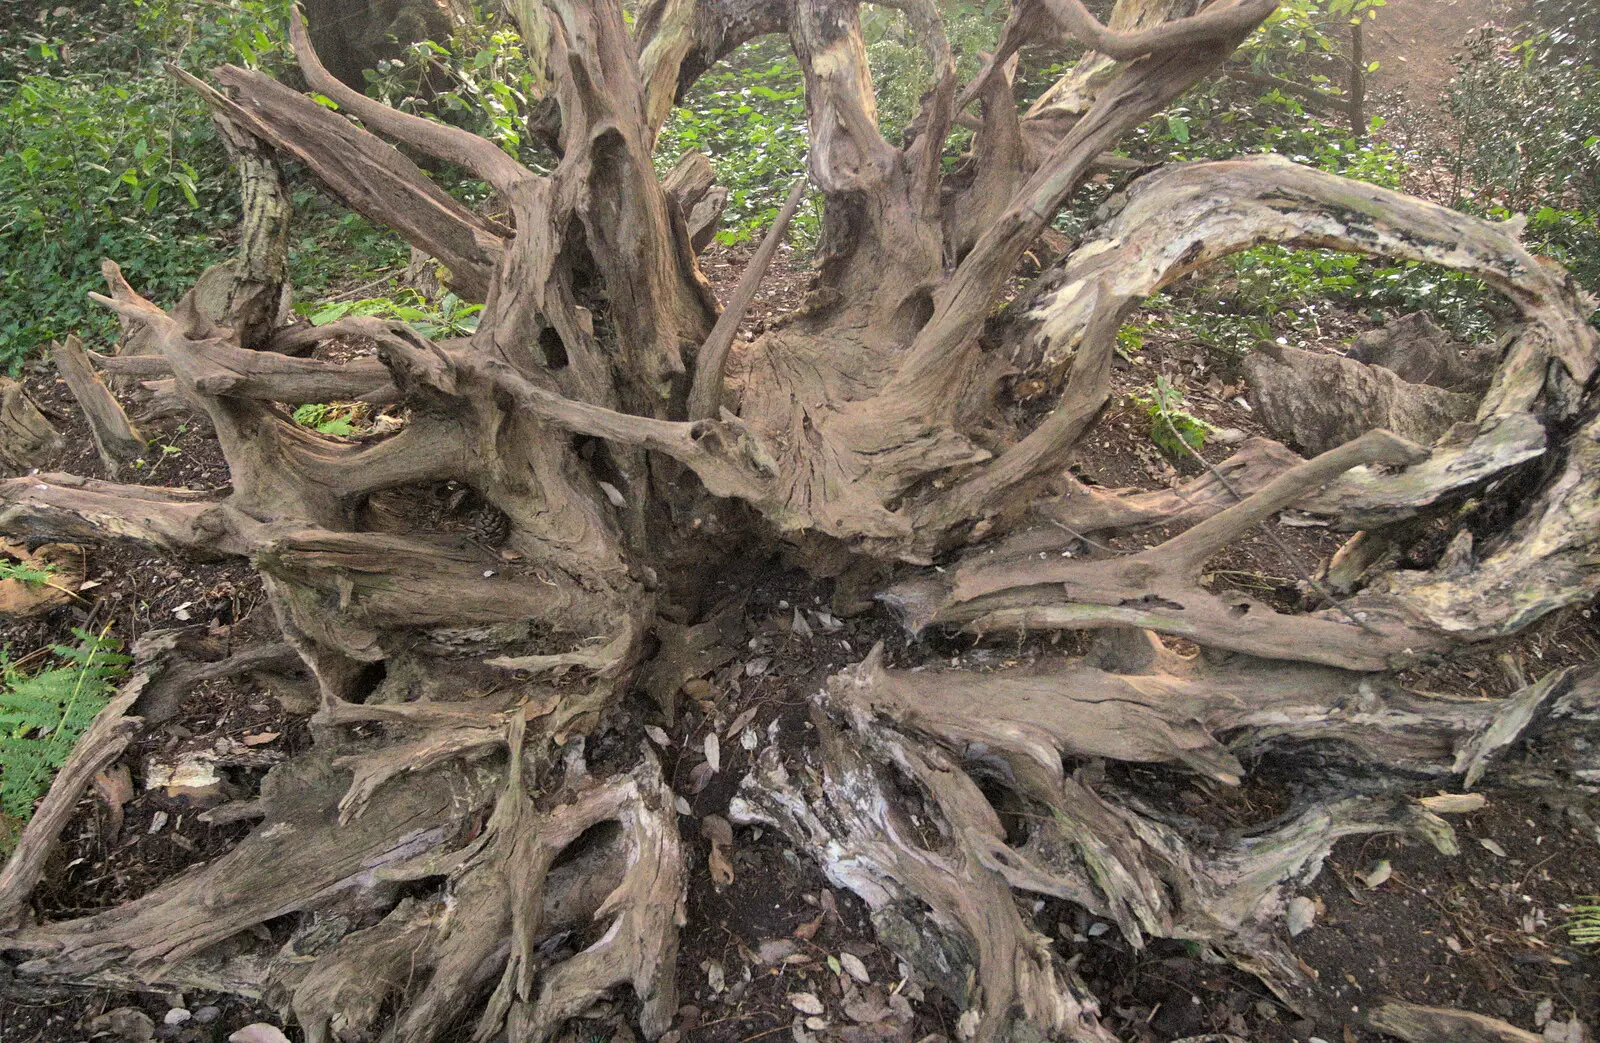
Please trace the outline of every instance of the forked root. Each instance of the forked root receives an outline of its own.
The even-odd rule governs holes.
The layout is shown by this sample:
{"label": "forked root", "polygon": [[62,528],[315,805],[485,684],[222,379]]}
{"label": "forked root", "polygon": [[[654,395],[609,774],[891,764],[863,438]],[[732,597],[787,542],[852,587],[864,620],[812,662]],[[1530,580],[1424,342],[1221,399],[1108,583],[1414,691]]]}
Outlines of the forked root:
{"label": "forked root", "polygon": [[[655,760],[647,754],[633,773],[601,782],[568,776],[576,797],[545,812],[536,809],[527,792],[522,765],[523,717],[513,714],[510,723],[510,763],[496,808],[477,840],[454,852],[433,852],[379,874],[386,882],[442,881],[442,887],[433,901],[401,903],[376,925],[346,937],[298,983],[289,975],[279,984],[292,989],[292,1007],[312,1042],[360,1035],[373,1025],[385,1003],[397,999],[403,1012],[389,1033],[395,1039],[430,1040],[447,1031],[493,987],[477,1021],[474,1039],[542,1040],[617,984],[629,984],[642,1002],[641,1027],[652,1040],[665,1031],[676,1008],[674,970],[678,931],[683,919],[684,885],[672,801]],[[609,922],[595,942],[563,960],[559,957],[569,933],[590,930],[590,922]],[[559,861],[586,833],[607,822],[617,822],[619,833]]]}
{"label": "forked root", "polygon": [[[771,824],[818,857],[828,878],[866,902],[882,940],[964,1010],[964,1025],[977,1040],[1108,1040],[1096,1003],[1048,940],[1021,916],[1013,891],[1065,899],[1114,924],[1135,949],[1154,936],[1190,941],[1253,973],[1292,1007],[1310,1004],[1311,986],[1279,927],[1291,884],[1311,881],[1340,837],[1377,833],[1406,833],[1452,855],[1456,849],[1451,826],[1401,790],[1401,773],[1438,775],[1470,769],[1546,718],[1569,719],[1600,692],[1600,675],[1591,670],[1561,670],[1507,701],[1466,704],[1376,687],[1356,673],[1236,658],[1220,668],[1179,659],[1145,633],[1137,641],[1110,642],[1088,660],[975,676],[955,671],[886,671],[875,655],[831,679],[813,711],[822,739],[814,764],[786,764],[776,745],[764,750],[730,809],[736,822]],[[1292,810],[1263,830],[1220,834],[1120,787],[1099,767],[1107,760],[1170,762],[1232,783],[1241,771],[1235,752],[1312,735],[1343,741],[1330,756],[1348,760],[1340,775],[1298,793]],[[1065,770],[1063,754],[1084,766]]]}
{"label": "forked root", "polygon": [[[675,960],[685,901],[683,865],[671,793],[648,750],[632,772],[603,780],[590,779],[579,760],[569,765],[559,804],[535,806],[523,766],[524,715],[514,712],[496,740],[512,751],[504,773],[448,759],[407,784],[363,790],[364,814],[340,817],[347,777],[333,755],[311,755],[264,787],[267,821],[232,852],[132,903],[84,919],[19,930],[0,940],[0,949],[32,956],[17,969],[20,979],[104,984],[124,988],[197,987],[266,998],[290,1008],[312,1042],[371,1038],[384,1011],[400,1010],[383,1039],[432,1041],[461,1022],[464,1010],[481,1011],[474,1038],[542,1041],[617,985],[629,984],[641,1002],[640,1026],[650,1040],[666,1031],[676,1009]],[[283,948],[258,952],[248,932],[264,922],[297,912],[300,926]],[[493,812],[471,842],[453,846],[452,838],[471,833],[493,802]]]}

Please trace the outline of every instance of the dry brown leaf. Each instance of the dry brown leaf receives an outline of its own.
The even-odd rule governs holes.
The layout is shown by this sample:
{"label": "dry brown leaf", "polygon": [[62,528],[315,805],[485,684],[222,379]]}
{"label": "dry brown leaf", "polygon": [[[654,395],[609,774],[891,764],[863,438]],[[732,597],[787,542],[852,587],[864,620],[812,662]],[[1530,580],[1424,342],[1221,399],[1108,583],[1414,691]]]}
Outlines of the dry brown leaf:
{"label": "dry brown leaf", "polygon": [[726,856],[724,846],[717,844],[713,844],[708,859],[708,865],[714,886],[720,889],[733,883],[735,878],[731,864]]}
{"label": "dry brown leaf", "polygon": [[728,820],[718,815],[708,815],[701,820],[701,834],[716,846],[731,847],[733,843],[733,834],[731,825]]}
{"label": "dry brown leaf", "polygon": [[262,732],[243,736],[240,741],[247,746],[255,746],[270,743],[279,738],[281,733],[277,732]]}
{"label": "dry brown leaf", "polygon": [[800,925],[792,932],[794,936],[806,940],[810,940],[815,936],[823,921],[824,917],[820,915],[814,919]]}
{"label": "dry brown leaf", "polygon": [[1464,794],[1455,794],[1441,793],[1434,796],[1420,798],[1419,802],[1428,810],[1436,814],[1461,814],[1479,810],[1488,804],[1487,799],[1481,794],[1474,793]]}
{"label": "dry brown leaf", "polygon": [[1369,889],[1375,889],[1391,878],[1393,871],[1392,866],[1389,860],[1380,860],[1366,873],[1359,877]]}
{"label": "dry brown leaf", "polygon": [[552,712],[559,704],[561,696],[557,693],[549,693],[540,699],[531,699],[523,705],[523,716],[525,721],[531,722]]}
{"label": "dry brown leaf", "polygon": [[720,757],[720,743],[716,732],[708,732],[704,740],[704,749],[706,760],[713,774],[719,771],[721,766]]}
{"label": "dry brown leaf", "polygon": [[691,769],[688,784],[684,787],[686,792],[692,796],[703,791],[715,773],[710,764],[706,762],[702,762]]}
{"label": "dry brown leaf", "polygon": [[290,1043],[282,1031],[274,1026],[264,1023],[256,1023],[244,1027],[233,1033],[228,1038],[231,1043]]}
{"label": "dry brown leaf", "polygon": [[803,992],[790,994],[787,998],[790,1005],[804,1014],[813,1015],[821,1015],[824,1011],[824,1007],[820,999],[814,993]]}
{"label": "dry brown leaf", "polygon": [[93,780],[93,788],[97,796],[107,808],[108,815],[103,834],[108,839],[116,837],[121,832],[124,821],[123,805],[133,799],[134,791],[130,771],[126,764],[119,764],[98,773]]}
{"label": "dry brown leaf", "polygon": [[741,713],[736,717],[727,731],[726,738],[730,741],[736,738],[752,721],[757,711],[757,707],[751,707]]}

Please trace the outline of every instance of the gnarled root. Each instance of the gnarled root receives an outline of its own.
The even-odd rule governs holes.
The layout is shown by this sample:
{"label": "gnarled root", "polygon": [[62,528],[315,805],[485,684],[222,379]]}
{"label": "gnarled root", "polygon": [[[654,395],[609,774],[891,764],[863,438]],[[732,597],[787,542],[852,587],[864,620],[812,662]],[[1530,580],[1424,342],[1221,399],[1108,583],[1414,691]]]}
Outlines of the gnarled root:
{"label": "gnarled root", "polygon": [[[1219,668],[1177,657],[1146,632],[1122,631],[1085,661],[1045,661],[1028,668],[976,676],[960,671],[887,671],[875,655],[830,680],[812,715],[823,739],[813,764],[786,763],[775,745],[764,751],[732,804],[735,821],[770,823],[817,856],[828,879],[865,900],[883,941],[964,1010],[975,1039],[1105,1040],[1094,999],[1018,909],[1012,890],[1068,900],[1115,924],[1135,949],[1152,936],[1194,941],[1255,974],[1292,1006],[1310,1001],[1309,983],[1275,924],[1287,906],[1284,884],[1311,880],[1336,840],[1352,834],[1406,833],[1454,854],[1454,833],[1442,819],[1400,789],[1406,776],[1469,772],[1548,719],[1583,720],[1600,694],[1600,672],[1562,670],[1502,702],[1460,702],[1405,692],[1346,671],[1236,658]],[[1102,768],[1106,761],[1169,762],[1234,785],[1243,771],[1237,754],[1329,738],[1341,741],[1317,750],[1345,766],[1296,794],[1290,811],[1260,831],[1219,834],[1120,785]]]}
{"label": "gnarled root", "polygon": [[[137,988],[200,987],[277,999],[292,1009],[313,1042],[368,1038],[386,1004],[399,1000],[402,1014],[384,1038],[426,1041],[437,1038],[489,995],[474,1037],[542,1040],[617,984],[629,984],[642,1002],[641,1027],[652,1040],[666,1030],[676,1009],[674,966],[684,900],[683,867],[670,790],[648,751],[633,772],[603,780],[588,777],[580,759],[570,758],[558,803],[537,809],[530,797],[523,714],[514,713],[496,739],[512,751],[504,771],[453,761],[413,775],[410,784],[364,791],[365,814],[341,816],[347,778],[335,758],[314,754],[277,768],[263,791],[266,821],[232,852],[134,902],[84,919],[22,929],[0,940],[0,948],[32,956],[17,969],[21,978],[70,980]],[[291,912],[304,914],[292,939],[280,949],[257,951],[250,930]]]}

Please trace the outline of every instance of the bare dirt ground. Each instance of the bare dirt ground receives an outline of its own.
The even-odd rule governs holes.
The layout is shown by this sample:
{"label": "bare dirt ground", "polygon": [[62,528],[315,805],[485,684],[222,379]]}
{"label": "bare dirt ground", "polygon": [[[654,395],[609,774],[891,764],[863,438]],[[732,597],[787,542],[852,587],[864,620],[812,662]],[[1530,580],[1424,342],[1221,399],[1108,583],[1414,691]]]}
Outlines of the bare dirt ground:
{"label": "bare dirt ground", "polygon": [[[1393,838],[1355,838],[1337,845],[1320,875],[1299,887],[1321,910],[1315,925],[1291,944],[1318,983],[1315,1007],[1291,1011],[1255,982],[1178,943],[1158,942],[1138,951],[1079,911],[1054,903],[1037,907],[1054,943],[1102,999],[1107,1026],[1130,1043],[1236,1038],[1259,1043],[1378,1043],[1364,1017],[1380,996],[1480,1011],[1536,1032],[1577,1020],[1600,1028],[1600,957],[1567,945],[1561,928],[1579,897],[1600,890],[1600,800],[1490,789],[1485,809],[1455,820],[1463,851],[1454,859]],[[904,665],[940,659],[999,665],[1036,657],[1039,646],[1000,647],[938,635],[912,641],[882,612],[837,616],[829,589],[775,559],[752,562],[725,586],[727,661],[683,690],[679,718],[669,724],[641,694],[626,707],[631,716],[666,728],[665,769],[691,811],[679,821],[692,856],[689,915],[678,970],[682,1010],[668,1043],[754,1043],[758,1040],[955,1041],[955,1011],[908,980],[895,958],[878,944],[862,907],[773,834],[738,828],[731,849],[732,882],[719,888],[711,877],[709,840],[752,756],[742,739],[773,730],[790,750],[810,744],[809,699],[825,677],[884,641],[891,662]],[[246,793],[272,763],[309,743],[294,679],[258,678],[199,686],[174,718],[144,734],[127,758],[135,790],[117,826],[105,805],[86,797],[35,905],[40,916],[62,919],[129,900],[229,848],[249,824],[209,825],[186,800],[149,785],[149,767],[194,748],[255,741],[256,760],[232,771],[229,784]],[[273,624],[252,569],[243,563],[174,564],[113,548],[91,552],[89,576],[100,582],[84,603],[2,629],[15,656],[62,639],[71,625],[106,625],[125,642],[155,628],[189,626],[221,655],[272,636]],[[1162,486],[1193,472],[1193,462],[1165,459],[1149,440],[1148,420],[1130,398],[1163,374],[1183,390],[1193,412],[1219,427],[1262,434],[1236,376],[1194,344],[1151,338],[1116,371],[1116,393],[1095,439],[1074,465],[1080,478],[1108,486]],[[147,1012],[160,1039],[218,1042],[249,1021],[283,1022],[273,1007],[202,995],[141,996],[89,990],[45,1001],[16,991],[11,969],[0,962],[0,1042],[65,1043],[94,1037],[97,1017],[126,1006]],[[1467,30],[1506,12],[1492,0],[1390,0],[1368,41],[1381,85],[1430,102],[1449,80],[1449,57]],[[1559,613],[1513,643],[1476,652],[1405,680],[1416,687],[1466,697],[1501,697],[1527,678],[1570,663],[1600,661],[1600,622],[1586,605]],[[1259,829],[1281,813],[1304,762],[1259,762],[1236,791],[1128,768],[1128,781],[1218,831]],[[150,464],[126,479],[206,488],[228,480],[202,422],[156,425]],[[1215,582],[1244,585],[1287,608],[1301,603],[1294,564],[1259,536],[1217,561]],[[64,388],[41,366],[27,380],[41,404],[52,409],[73,445],[50,467],[99,477],[99,465]],[[807,276],[803,258],[781,255],[741,333],[749,341],[798,303]],[[566,1041],[629,1043],[630,999],[621,998],[569,1026]],[[459,488],[420,489],[412,506],[443,527],[470,527],[474,504]],[[1329,532],[1282,527],[1297,558],[1314,568],[1339,545]],[[744,268],[747,250],[717,248],[706,259],[707,274],[725,297]],[[1354,317],[1314,347],[1337,351],[1371,319]],[[708,733],[720,736],[721,771],[707,773],[703,751]],[[791,996],[816,996],[824,1014],[798,1017]],[[1385,860],[1393,872],[1375,887],[1361,880]],[[201,1016],[170,1027],[163,1019],[175,1006]],[[1210,444],[1204,454],[1220,460],[1228,447]]]}
{"label": "bare dirt ground", "polygon": [[1485,25],[1508,27],[1516,22],[1522,5],[1518,0],[1390,0],[1379,10],[1366,31],[1365,46],[1368,60],[1380,62],[1370,81],[1375,88],[1400,91],[1409,102],[1437,115],[1440,98],[1456,72],[1451,59],[1460,52],[1469,32]]}

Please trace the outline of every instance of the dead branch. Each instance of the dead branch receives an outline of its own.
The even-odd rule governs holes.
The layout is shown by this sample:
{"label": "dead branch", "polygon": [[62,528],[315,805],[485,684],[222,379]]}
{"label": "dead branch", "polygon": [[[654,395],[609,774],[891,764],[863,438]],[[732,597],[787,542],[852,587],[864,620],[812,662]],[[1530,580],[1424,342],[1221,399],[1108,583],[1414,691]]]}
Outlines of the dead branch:
{"label": "dead branch", "polygon": [[1375,1028],[1410,1043],[1540,1043],[1545,1037],[1516,1028],[1502,1020],[1466,1011],[1429,1007],[1387,998],[1371,1015],[1370,1020]]}
{"label": "dead branch", "polygon": [[737,330],[754,299],[767,269],[781,244],[788,225],[804,197],[806,186],[804,178],[795,182],[767,234],[748,264],[733,295],[697,356],[693,387],[689,396],[688,417],[691,421],[711,418],[717,414],[722,390],[723,370]]}
{"label": "dead branch", "polygon": [[429,154],[472,171],[503,193],[533,174],[500,148],[473,133],[396,110],[350,88],[327,71],[313,50],[300,9],[296,6],[290,10],[289,37],[301,70],[310,88],[333,100],[338,106],[377,131],[416,147]]}
{"label": "dead branch", "polygon": [[99,379],[81,342],[70,335],[65,341],[52,343],[52,353],[59,373],[84,411],[96,447],[109,475],[115,477],[120,467],[142,456],[145,450],[145,441],[133,427],[119,403]]}

